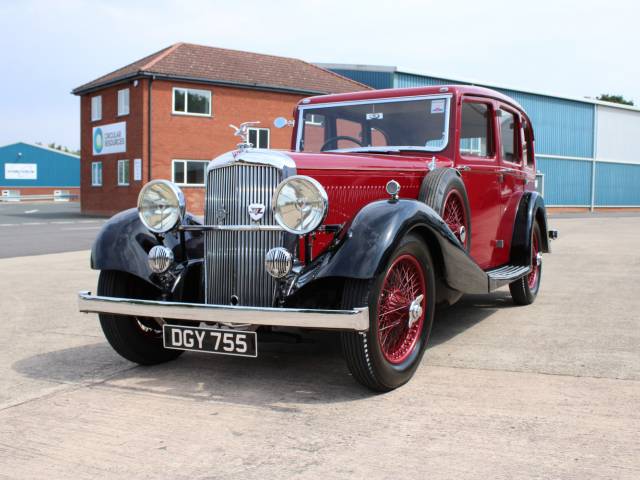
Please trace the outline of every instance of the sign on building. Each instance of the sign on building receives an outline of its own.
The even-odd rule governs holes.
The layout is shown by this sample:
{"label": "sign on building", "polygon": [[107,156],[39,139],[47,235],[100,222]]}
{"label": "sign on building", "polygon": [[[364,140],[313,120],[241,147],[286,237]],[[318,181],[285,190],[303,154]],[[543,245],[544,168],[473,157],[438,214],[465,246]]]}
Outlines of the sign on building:
{"label": "sign on building", "polygon": [[102,155],[126,152],[126,122],[121,122],[117,123],[109,124],[93,128],[93,133],[92,137],[93,141],[93,155]]}
{"label": "sign on building", "polygon": [[37,180],[37,164],[27,164],[5,163],[5,170],[4,175],[7,180],[11,179],[14,180]]}

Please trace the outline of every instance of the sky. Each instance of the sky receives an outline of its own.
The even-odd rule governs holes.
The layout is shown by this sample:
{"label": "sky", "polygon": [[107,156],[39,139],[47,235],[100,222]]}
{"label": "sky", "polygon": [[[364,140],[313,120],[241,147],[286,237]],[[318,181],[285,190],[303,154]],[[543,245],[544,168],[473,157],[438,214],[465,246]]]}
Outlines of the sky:
{"label": "sky", "polygon": [[594,97],[602,93],[620,94],[640,105],[640,4],[631,0],[588,1],[540,0],[526,2],[494,0],[437,1],[397,0],[383,2],[370,0],[226,1],[156,0],[152,1],[94,0],[0,0],[0,145],[20,141],[58,143],[74,149],[79,148],[79,99],[70,93],[73,88],[179,41],[299,58],[310,62],[387,65],[422,73],[574,97]]}

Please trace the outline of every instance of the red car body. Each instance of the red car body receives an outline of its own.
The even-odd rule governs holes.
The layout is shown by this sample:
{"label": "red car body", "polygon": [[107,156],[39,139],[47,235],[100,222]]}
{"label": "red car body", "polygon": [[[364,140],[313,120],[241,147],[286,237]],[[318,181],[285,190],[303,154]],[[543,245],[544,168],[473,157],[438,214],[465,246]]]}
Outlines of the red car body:
{"label": "red car body", "polygon": [[[385,186],[391,171],[402,186],[401,197],[416,199],[423,179],[434,168],[447,167],[456,168],[460,173],[468,193],[473,228],[470,254],[480,267],[486,270],[508,263],[513,227],[517,208],[524,191],[535,191],[535,163],[533,133],[529,119],[521,106],[511,98],[489,89],[469,86],[439,86],[402,89],[380,90],[314,97],[303,100],[299,105],[318,105],[339,102],[441,94],[451,94],[452,113],[449,119],[450,141],[443,151],[432,154],[424,152],[404,152],[400,155],[377,155],[369,153],[343,154],[296,152],[296,133],[300,121],[299,110],[294,111],[295,122],[291,157],[295,160],[299,174],[308,175],[318,180],[327,190],[330,204],[340,206],[330,210],[326,223],[339,224],[351,220],[363,206],[374,200],[386,198]],[[460,152],[461,104],[466,101],[487,103],[494,112],[504,108],[517,114],[518,128],[528,125],[529,147],[527,152],[522,151],[523,141],[517,141],[518,161],[514,162],[501,157],[498,117],[492,114],[494,154],[487,158],[466,156]],[[319,254],[331,240],[331,234],[318,234],[313,251],[315,255]]]}
{"label": "red car body", "polygon": [[99,313],[104,334],[117,352],[134,363],[153,364],[171,360],[185,350],[256,357],[259,336],[301,329],[339,330],[345,358],[354,378],[374,391],[388,391],[407,382],[418,367],[427,344],[437,304],[452,304],[465,293],[483,294],[508,284],[514,303],[527,306],[538,294],[542,272],[542,253],[550,251],[548,239],[558,234],[548,229],[544,201],[535,190],[534,138],[530,120],[520,105],[508,97],[488,89],[465,86],[438,86],[425,88],[382,90],[315,97],[302,100],[294,111],[294,120],[278,119],[276,126],[293,126],[291,151],[251,149],[247,122],[236,132],[243,140],[236,150],[216,158],[208,165],[204,225],[185,213],[184,196],[177,186],[165,180],[153,180],[142,188],[138,207],[114,216],[103,228],[92,249],[92,267],[101,271],[97,296],[80,292],[80,311]]}

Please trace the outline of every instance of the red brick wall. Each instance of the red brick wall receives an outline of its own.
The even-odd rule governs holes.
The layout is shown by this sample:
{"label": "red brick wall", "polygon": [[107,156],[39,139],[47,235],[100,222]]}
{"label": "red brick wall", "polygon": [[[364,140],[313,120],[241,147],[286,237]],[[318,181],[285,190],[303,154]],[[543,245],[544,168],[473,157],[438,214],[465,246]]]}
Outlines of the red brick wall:
{"label": "red brick wall", "polygon": [[[171,180],[171,165],[173,159],[198,160],[209,160],[234,148],[240,139],[234,136],[229,124],[238,124],[245,121],[261,121],[260,128],[270,128],[270,148],[289,149],[292,128],[274,129],[273,120],[280,115],[291,119],[294,107],[303,96],[236,88],[155,80],[152,85],[152,160],[151,177],[155,179],[162,178]],[[85,95],[81,101],[81,119],[82,169],[81,176],[83,213],[112,213],[135,206],[139,189],[148,180],[147,163],[147,117],[146,110],[148,81],[144,79],[136,89],[130,85],[130,116],[116,117],[117,101],[117,90],[126,87],[118,86],[96,92],[103,95],[103,119],[98,122],[90,123],[91,95]],[[92,126],[116,122],[127,120],[127,154],[92,156]],[[172,87],[195,88],[212,91],[212,117],[178,115],[172,113]],[[187,210],[199,215],[203,214],[204,187],[182,187],[187,199]],[[117,187],[117,163],[118,159],[130,159],[130,187]],[[91,161],[103,161],[103,187],[91,187]],[[133,158],[143,158],[143,182],[133,182]]]}
{"label": "red brick wall", "polygon": [[[81,97],[81,210],[83,214],[111,214],[135,206],[138,193],[146,178],[146,111],[147,81],[139,81],[137,88],[130,82],[107,88]],[[92,156],[92,127],[124,121],[127,123],[126,153]],[[117,91],[129,87],[130,102],[129,115],[117,116]],[[130,164],[129,186],[117,186],[117,160],[128,159]],[[102,119],[91,123],[91,98],[97,95],[102,95]],[[95,161],[102,161],[102,186],[95,187],[91,186],[91,164]],[[143,158],[143,172],[142,181],[133,181],[133,167],[135,158]]]}

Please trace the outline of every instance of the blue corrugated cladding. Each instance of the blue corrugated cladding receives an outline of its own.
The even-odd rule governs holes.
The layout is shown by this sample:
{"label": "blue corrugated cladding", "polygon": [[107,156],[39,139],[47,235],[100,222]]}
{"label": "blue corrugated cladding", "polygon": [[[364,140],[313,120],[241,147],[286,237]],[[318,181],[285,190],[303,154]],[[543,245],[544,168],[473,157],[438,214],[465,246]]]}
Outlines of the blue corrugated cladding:
{"label": "blue corrugated cladding", "polygon": [[[0,186],[7,187],[80,187],[80,159],[77,157],[34,146],[24,143],[11,144],[0,148]],[[5,163],[18,163],[37,164],[37,180],[17,180],[5,178]]]}
{"label": "blue corrugated cladding", "polygon": [[399,72],[397,72],[394,77],[393,84],[394,88],[408,88],[426,86],[449,85],[459,83],[452,80],[443,79]]}
{"label": "blue corrugated cladding", "polygon": [[640,165],[628,164],[619,164],[600,162],[596,162],[596,175],[595,204],[599,206],[640,206]]}
{"label": "blue corrugated cladding", "polygon": [[577,206],[588,206],[591,200],[590,196],[591,180],[591,162],[579,160],[565,160],[545,158],[537,156],[537,170],[541,171],[544,175],[544,197],[546,205]]}
{"label": "blue corrugated cladding", "polygon": [[[521,104],[531,119],[536,137],[536,152],[553,155],[592,158],[593,154],[593,139],[594,105],[586,103],[502,89],[496,89]],[[394,87],[401,88],[461,83],[457,81],[404,73],[396,73],[394,79]]]}
{"label": "blue corrugated cladding", "polygon": [[501,89],[498,90],[520,103],[531,119],[534,129],[536,140],[536,152],[540,154],[592,158],[593,154],[594,110],[595,106],[592,104]]}
{"label": "blue corrugated cladding", "polygon": [[330,69],[334,72],[338,74],[370,86],[376,89],[384,89],[393,87],[393,72],[368,71],[358,70],[336,69]]}

